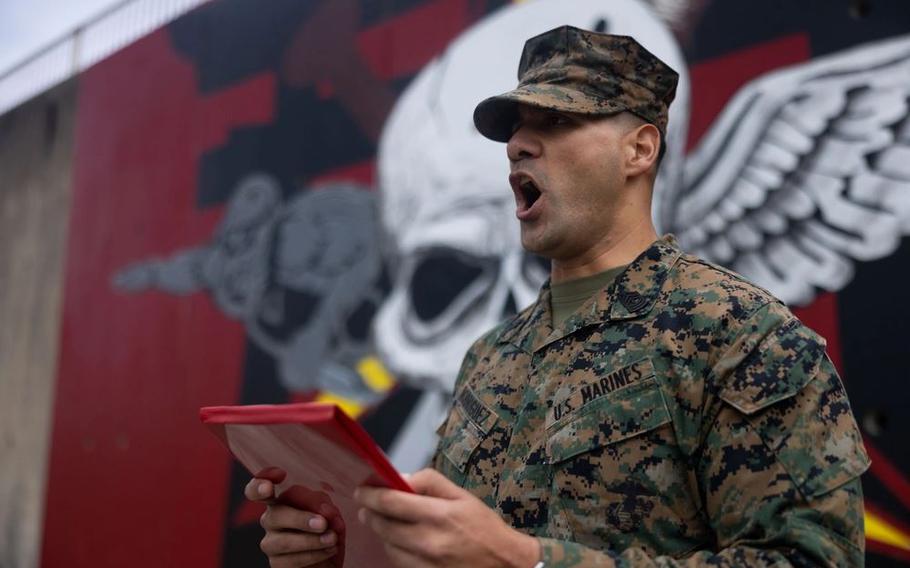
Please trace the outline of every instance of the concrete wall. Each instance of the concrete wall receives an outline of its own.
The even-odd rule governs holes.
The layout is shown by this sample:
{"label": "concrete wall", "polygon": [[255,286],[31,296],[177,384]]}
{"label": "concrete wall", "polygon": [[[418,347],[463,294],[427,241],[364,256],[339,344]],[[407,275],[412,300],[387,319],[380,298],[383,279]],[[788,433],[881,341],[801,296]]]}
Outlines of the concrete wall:
{"label": "concrete wall", "polygon": [[45,482],[56,370],[66,236],[70,202],[73,128],[76,106],[76,81],[70,81],[38,97],[0,117],[0,568],[29,568],[37,566],[41,540]]}

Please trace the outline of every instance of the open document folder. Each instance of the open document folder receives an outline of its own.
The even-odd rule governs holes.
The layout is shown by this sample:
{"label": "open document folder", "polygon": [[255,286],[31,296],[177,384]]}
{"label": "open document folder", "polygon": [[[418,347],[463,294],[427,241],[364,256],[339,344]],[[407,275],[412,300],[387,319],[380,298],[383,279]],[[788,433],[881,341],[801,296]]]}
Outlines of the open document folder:
{"label": "open document folder", "polygon": [[356,568],[390,566],[381,542],[370,529],[360,524],[356,518],[358,507],[353,498],[353,491],[360,485],[388,487],[408,492],[412,491],[367,433],[334,404],[305,403],[301,404],[206,407],[200,410],[200,419],[254,476],[269,479],[276,484],[277,501],[324,515],[337,535],[339,552],[333,560],[334,566]]}

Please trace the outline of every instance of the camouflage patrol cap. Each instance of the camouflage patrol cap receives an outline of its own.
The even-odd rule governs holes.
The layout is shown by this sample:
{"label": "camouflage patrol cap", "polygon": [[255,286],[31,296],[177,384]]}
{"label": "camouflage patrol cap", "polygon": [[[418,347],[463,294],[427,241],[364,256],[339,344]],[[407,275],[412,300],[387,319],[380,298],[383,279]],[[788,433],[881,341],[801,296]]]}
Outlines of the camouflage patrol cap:
{"label": "camouflage patrol cap", "polygon": [[666,131],[669,106],[675,95],[679,74],[643,47],[632,37],[598,33],[564,25],[527,40],[522,53],[518,73],[519,85],[514,90],[482,101],[473,112],[474,123],[481,134],[495,141],[508,142],[518,117],[518,105],[523,104],[535,107],[591,115],[611,115],[627,110],[656,126],[664,137]]}

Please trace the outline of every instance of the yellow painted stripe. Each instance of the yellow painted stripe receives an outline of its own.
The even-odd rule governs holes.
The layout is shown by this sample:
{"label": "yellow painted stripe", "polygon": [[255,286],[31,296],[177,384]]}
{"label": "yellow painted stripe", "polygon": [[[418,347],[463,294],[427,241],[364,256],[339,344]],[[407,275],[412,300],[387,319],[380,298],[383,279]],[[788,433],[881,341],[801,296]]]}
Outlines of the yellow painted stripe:
{"label": "yellow painted stripe", "polygon": [[364,411],[365,407],[356,401],[328,392],[322,392],[315,397],[315,402],[326,403],[333,403],[337,405],[349,416],[355,419]]}
{"label": "yellow painted stripe", "polygon": [[[395,384],[395,379],[378,358],[373,356],[368,356],[360,360],[357,364],[356,369],[366,385],[375,392],[382,393],[389,391]],[[316,402],[337,404],[346,414],[355,419],[364,412],[366,406],[354,400],[329,392],[320,392],[315,399]]]}
{"label": "yellow painted stripe", "polygon": [[882,519],[869,512],[865,512],[865,531],[867,540],[871,540],[906,550],[910,552],[910,536]]}
{"label": "yellow painted stripe", "polygon": [[363,378],[365,383],[373,390],[377,392],[385,392],[391,389],[395,383],[395,379],[384,366],[382,362],[377,357],[369,356],[360,360],[357,365],[357,371]]}

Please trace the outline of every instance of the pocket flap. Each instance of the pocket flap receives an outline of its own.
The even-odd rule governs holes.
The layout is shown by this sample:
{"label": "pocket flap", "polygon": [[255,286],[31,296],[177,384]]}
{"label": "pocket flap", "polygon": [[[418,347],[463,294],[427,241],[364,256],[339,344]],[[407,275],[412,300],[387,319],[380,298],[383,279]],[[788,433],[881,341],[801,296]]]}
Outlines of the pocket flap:
{"label": "pocket flap", "polygon": [[440,443],[440,451],[456,468],[459,472],[464,473],[473,452],[487,436],[499,417],[495,412],[484,404],[470,388],[466,385],[456,397],[450,418],[438,432],[441,438]]}
{"label": "pocket flap", "polygon": [[643,433],[669,423],[671,418],[656,378],[653,376],[594,400],[551,425],[548,430],[547,451],[549,462],[554,464],[602,446],[612,444]]}
{"label": "pocket flap", "polygon": [[819,363],[824,357],[825,341],[795,319],[780,326],[751,351],[732,371],[728,381],[720,393],[720,398],[748,416],[769,406],[793,396],[799,392],[817,375]]}

